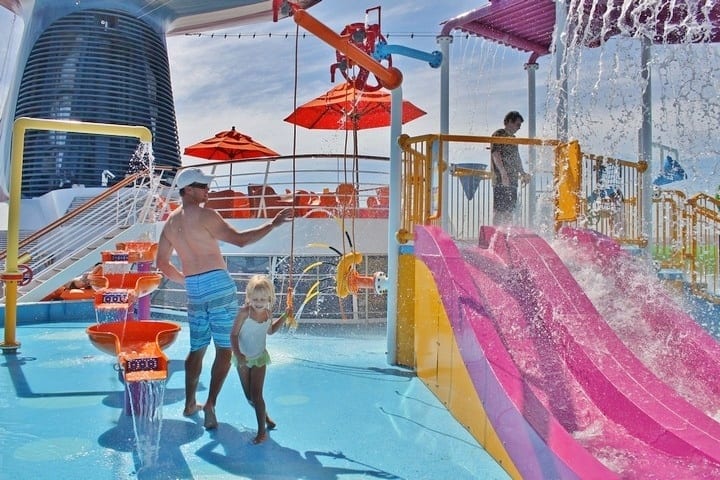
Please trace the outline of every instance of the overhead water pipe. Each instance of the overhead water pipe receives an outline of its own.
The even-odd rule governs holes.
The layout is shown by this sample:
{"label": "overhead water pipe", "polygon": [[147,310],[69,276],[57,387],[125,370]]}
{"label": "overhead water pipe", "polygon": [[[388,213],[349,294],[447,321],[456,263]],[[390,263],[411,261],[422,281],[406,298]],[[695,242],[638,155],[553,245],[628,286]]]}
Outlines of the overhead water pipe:
{"label": "overhead water pipe", "polygon": [[432,68],[437,68],[441,65],[443,56],[441,52],[435,51],[429,53],[408,47],[397,45],[389,45],[383,42],[379,42],[376,46],[372,56],[377,60],[384,60],[394,54],[408,57],[427,62]]}
{"label": "overhead water pipe", "polygon": [[152,142],[152,135],[148,127],[57,120],[39,119],[21,117],[14,121],[11,142],[11,167],[9,201],[7,241],[7,254],[4,272],[0,273],[0,278],[5,284],[6,295],[5,308],[4,343],[0,344],[3,354],[15,353],[21,344],[16,341],[17,297],[18,284],[23,278],[22,273],[18,271],[19,255],[20,206],[25,135],[27,130],[61,131],[66,132],[94,134],[138,138],[141,142],[148,143]]}
{"label": "overhead water pipe", "polygon": [[295,22],[344,55],[358,65],[373,73],[383,87],[392,90],[400,86],[402,82],[402,74],[399,69],[392,67],[385,67],[364,51],[335,32],[302,9],[298,9],[293,15]]}

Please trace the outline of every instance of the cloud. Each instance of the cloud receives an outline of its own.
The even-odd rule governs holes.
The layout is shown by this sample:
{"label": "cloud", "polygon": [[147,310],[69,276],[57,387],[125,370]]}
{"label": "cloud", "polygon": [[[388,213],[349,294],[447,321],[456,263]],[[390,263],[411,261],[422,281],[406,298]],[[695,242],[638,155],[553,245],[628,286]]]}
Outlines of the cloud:
{"label": "cloud", "polygon": [[[337,61],[335,50],[309,34],[298,38],[296,59],[295,23],[289,18],[274,24],[258,24],[216,33],[213,38],[205,35],[167,38],[181,147],[234,125],[240,130],[284,154],[292,153],[293,147],[299,153],[318,151],[323,153],[342,152],[346,149],[346,132],[312,131],[299,128],[294,136],[293,126],[282,121],[295,107],[331,89],[330,65]],[[381,7],[381,24],[383,32],[402,32],[388,41],[428,52],[439,49],[434,35],[440,32],[439,22],[471,8],[477,2],[459,1],[452,13],[430,0]],[[396,56],[392,61],[404,72],[403,96],[430,114],[407,125],[405,129],[418,133],[439,131],[439,71],[418,60]],[[374,7],[378,2],[353,2],[353,9],[343,3],[325,1],[309,10],[310,14],[338,33],[348,24],[365,21],[365,9]],[[388,128],[359,132],[362,153],[389,155],[390,141]],[[369,23],[377,22],[377,11],[371,11],[368,16]],[[344,81],[338,72],[334,83]],[[301,35],[308,33],[300,29]]]}

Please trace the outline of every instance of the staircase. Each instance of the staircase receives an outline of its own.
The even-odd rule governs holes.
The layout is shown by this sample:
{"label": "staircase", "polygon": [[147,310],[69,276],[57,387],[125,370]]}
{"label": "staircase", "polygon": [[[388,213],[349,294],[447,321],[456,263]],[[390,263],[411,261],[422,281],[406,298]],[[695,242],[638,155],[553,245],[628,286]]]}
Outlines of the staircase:
{"label": "staircase", "polygon": [[[97,197],[75,197],[65,216],[38,232],[20,232],[19,256],[28,253],[31,258],[26,264],[32,272],[32,281],[18,288],[18,300],[23,303],[40,301],[71,278],[88,270],[99,261],[102,250],[116,250],[116,243],[154,236],[155,223],[159,214],[160,196],[167,193],[159,181],[133,181],[132,177],[107,190]],[[7,232],[0,232],[0,266],[5,270]]]}

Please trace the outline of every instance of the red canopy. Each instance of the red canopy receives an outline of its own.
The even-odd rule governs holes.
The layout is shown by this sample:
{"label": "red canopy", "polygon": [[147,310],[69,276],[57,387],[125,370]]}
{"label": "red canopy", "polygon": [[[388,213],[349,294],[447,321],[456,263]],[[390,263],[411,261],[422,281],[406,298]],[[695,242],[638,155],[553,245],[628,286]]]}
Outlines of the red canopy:
{"label": "red canopy", "polygon": [[[385,90],[366,92],[355,89],[351,84],[346,82],[335,87],[323,95],[300,106],[284,120],[310,129],[345,130],[358,130],[390,126],[391,122],[391,93]],[[402,124],[406,123],[427,114],[409,101],[403,101],[402,112]]]}
{"label": "red canopy", "polygon": [[263,145],[255,141],[250,137],[239,132],[238,133],[233,125],[231,131],[222,131],[216,134],[215,136],[185,148],[184,154],[204,159],[221,161],[236,160],[264,157],[279,157],[278,153]]}

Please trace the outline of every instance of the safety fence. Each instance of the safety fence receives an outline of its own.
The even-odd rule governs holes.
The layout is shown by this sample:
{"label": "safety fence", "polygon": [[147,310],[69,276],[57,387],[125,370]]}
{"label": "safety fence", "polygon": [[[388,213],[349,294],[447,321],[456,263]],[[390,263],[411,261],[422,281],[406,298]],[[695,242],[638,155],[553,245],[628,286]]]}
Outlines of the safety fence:
{"label": "safety fence", "polygon": [[[388,157],[334,155],[326,154],[247,160],[243,162],[209,162],[193,165],[214,176],[207,203],[239,230],[257,226],[276,213],[279,208],[294,206],[298,220],[292,228],[295,247],[292,256],[287,250],[287,242],[258,242],[241,250],[229,247],[224,250],[224,257],[242,299],[247,281],[255,273],[270,274],[277,287],[279,305],[284,305],[291,285],[297,320],[311,323],[336,322],[366,324],[384,321],[387,309],[385,296],[368,290],[340,299],[335,289],[336,265],[341,254],[355,247],[364,254],[356,269],[362,276],[387,271]],[[30,266],[35,279],[19,291],[23,298],[41,288],[50,292],[71,278],[63,269],[92,254],[91,264],[98,260],[100,246],[111,242],[115,235],[125,234],[139,224],[153,224],[167,219],[170,212],[180,204],[179,190],[173,185],[177,172],[155,167],[154,173],[140,172],[119,181],[95,197],[81,198],[71,206],[68,214],[39,232],[25,232],[19,251],[31,255]],[[187,302],[183,286],[165,280],[151,295],[152,307],[164,313],[184,309]],[[0,267],[4,259],[4,238],[0,237]],[[0,304],[3,300],[4,289],[0,287]]]}
{"label": "safety fence", "polygon": [[647,168],[647,162],[633,162],[585,153],[581,153],[582,161],[581,193],[580,198],[581,206],[577,225],[598,231],[628,245],[646,246],[648,242],[642,228],[645,215],[642,199],[643,183],[643,173]]}
{"label": "safety fence", "polygon": [[[389,208],[389,157],[339,154],[309,154],[283,157],[248,159],[242,161],[210,162],[193,165],[214,177],[209,191],[207,204],[239,230],[260,225],[259,219],[272,218],[283,208],[294,208],[296,220],[286,231],[292,238],[292,252],[288,251],[288,242],[257,242],[242,249],[226,248],[223,254],[242,301],[247,281],[256,273],[269,274],[276,287],[278,306],[286,305],[290,286],[297,320],[301,323],[337,323],[370,324],[384,321],[387,309],[386,296],[367,290],[342,298],[338,296],[335,284],[337,263],[341,255],[356,247],[363,255],[362,262],[355,267],[362,276],[387,271],[387,220]],[[165,281],[153,294],[152,303],[169,309],[182,310],[187,303],[184,288]],[[161,219],[165,219],[180,202],[178,188],[171,188]]]}
{"label": "safety fence", "polygon": [[[95,197],[83,197],[80,205],[73,205],[66,214],[38,231],[28,233],[19,241],[18,252],[23,259],[20,266],[28,274],[18,289],[18,296],[25,301],[36,301],[40,299],[33,296],[39,292],[49,293],[59,286],[57,279],[64,270],[89,255],[94,254],[97,262],[101,247],[116,235],[121,235],[133,226],[151,224],[157,221],[164,180],[168,174],[167,169],[157,167],[151,175],[148,171],[137,172],[127,176]],[[0,251],[0,267],[4,268],[8,252],[4,247],[6,243],[6,232],[2,232],[2,247]],[[4,297],[4,291],[0,288],[0,304]]]}
{"label": "safety fence", "polygon": [[[448,163],[445,159],[450,148],[471,144],[508,143],[528,146],[542,156],[553,155],[553,172],[532,171],[534,178],[530,185],[520,188],[518,205],[513,224],[526,227],[538,227],[543,202],[550,204],[555,230],[565,225],[594,230],[611,237],[624,245],[649,248],[658,269],[676,271],[694,293],[716,303],[720,303],[720,201],[702,193],[687,199],[683,193],[644,185],[644,173],[648,167],[646,162],[634,162],[582,152],[577,142],[564,143],[554,140],[547,140],[430,134],[414,137],[403,135],[399,140],[403,155],[401,229],[397,237],[404,242],[411,241],[414,224],[444,226],[456,240],[477,241],[480,226],[493,224],[492,172],[489,165],[478,162]],[[650,213],[644,210],[643,193],[645,188],[654,188]],[[650,226],[646,234],[643,227],[646,220]]]}
{"label": "safety fence", "polygon": [[[399,141],[402,151],[402,199],[401,228],[398,236],[401,241],[411,241],[414,224],[444,226],[456,239],[467,240],[477,239],[479,226],[493,224],[492,173],[489,164],[478,162],[464,162],[448,164],[445,158],[450,147],[463,145],[488,146],[492,143],[523,145],[548,151],[550,155],[565,155],[558,141],[505,137],[491,137],[458,135],[431,134],[415,137],[401,136]],[[515,214],[514,224],[529,227],[532,223],[535,196],[544,189],[537,190],[538,184],[531,184],[519,187],[518,210]]]}
{"label": "safety fence", "polygon": [[720,201],[703,193],[699,193],[688,199],[683,218],[683,229],[687,232],[684,249],[687,259],[685,269],[689,274],[690,285],[693,293],[716,303],[720,303],[719,267],[720,231]]}
{"label": "safety fence", "polygon": [[[218,211],[223,217],[231,219],[272,218],[283,208],[294,207],[295,216],[309,218],[387,218],[389,201],[388,176],[388,157],[333,154],[313,154],[251,159],[240,161],[213,162],[201,166],[204,171],[215,177],[210,188],[208,205]],[[169,199],[167,213],[180,203],[177,195]]]}

